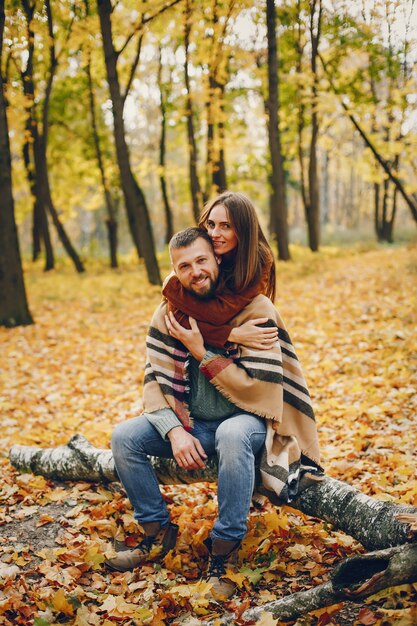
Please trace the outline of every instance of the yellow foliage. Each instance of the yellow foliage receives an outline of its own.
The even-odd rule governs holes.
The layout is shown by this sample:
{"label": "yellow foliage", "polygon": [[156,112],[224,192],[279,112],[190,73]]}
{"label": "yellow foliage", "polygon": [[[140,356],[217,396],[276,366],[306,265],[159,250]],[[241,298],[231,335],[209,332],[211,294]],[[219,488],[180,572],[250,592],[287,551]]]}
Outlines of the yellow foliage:
{"label": "yellow foliage", "polygon": [[61,612],[69,616],[73,615],[73,608],[71,604],[67,600],[64,593],[63,589],[59,589],[52,597],[52,604],[54,608],[57,612]]}
{"label": "yellow foliage", "polygon": [[[239,587],[230,604],[215,604],[210,597],[208,583],[200,580],[208,561],[204,542],[218,511],[213,484],[163,486],[163,491],[180,532],[176,548],[161,561],[156,551],[149,562],[131,573],[110,573],[103,564],[115,536],[134,547],[142,536],[124,492],[116,485],[105,486],[85,483],[58,486],[43,478],[17,474],[4,456],[0,460],[0,524],[2,528],[0,598],[0,611],[14,611],[23,624],[34,609],[52,621],[52,611],[65,613],[77,626],[110,626],[115,622],[145,624],[172,623],[186,612],[191,621],[206,613],[213,622],[229,609],[239,617],[250,604],[259,604],[322,583],[337,561],[362,549],[352,538],[287,507],[275,508],[267,502],[249,514],[247,535],[239,552],[239,574],[228,573]],[[289,330],[308,381],[318,421],[323,463],[330,475],[353,484],[366,493],[405,504],[417,504],[415,390],[413,376],[417,303],[415,288],[417,256],[415,247],[361,251],[326,249],[316,255],[295,246],[293,263],[278,266],[280,288],[276,302]],[[34,326],[10,330],[0,329],[2,352],[0,376],[3,450],[7,451],[14,443],[51,447],[65,442],[78,431],[98,447],[108,447],[113,426],[141,412],[145,337],[151,315],[160,300],[160,289],[146,284],[144,269],[135,263],[114,273],[95,265],[86,276],[75,276],[69,267],[47,276],[38,268],[26,267],[29,298],[36,322]],[[392,590],[372,601],[397,614],[383,614],[388,624],[415,619],[409,603],[416,602],[416,587],[408,586],[397,599]],[[17,538],[17,530],[31,526],[31,537]],[[22,574],[29,566],[38,575],[21,582]],[[57,544],[41,543],[53,533]],[[261,619],[271,622],[272,616],[266,611]],[[164,257],[164,269],[168,274],[168,259]],[[337,609],[330,617],[337,624]]]}

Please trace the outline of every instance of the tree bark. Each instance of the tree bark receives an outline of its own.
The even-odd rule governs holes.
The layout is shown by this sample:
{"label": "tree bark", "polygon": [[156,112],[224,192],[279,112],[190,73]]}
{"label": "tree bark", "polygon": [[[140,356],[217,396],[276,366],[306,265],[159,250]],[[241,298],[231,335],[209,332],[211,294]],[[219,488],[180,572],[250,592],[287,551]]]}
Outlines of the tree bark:
{"label": "tree bark", "polygon": [[225,126],[224,122],[225,118],[225,108],[224,103],[225,89],[225,85],[217,83],[217,92],[219,99],[219,117],[217,125],[217,130],[218,150],[215,151],[213,167],[213,176],[212,180],[214,188],[220,193],[227,189],[227,181],[225,155]]}
{"label": "tree bark", "polygon": [[[414,538],[417,532],[417,508],[395,504],[367,496],[354,487],[340,481],[327,477],[302,491],[289,505],[299,510],[308,515],[324,520],[358,540],[368,549],[374,550],[402,544]],[[65,446],[49,449],[16,445],[11,448],[9,455],[12,465],[20,471],[28,471],[56,480],[107,482],[117,480],[111,450],[96,449],[82,435],[76,435]],[[213,482],[217,480],[217,464],[214,458],[209,459],[205,470],[186,471],[178,467],[175,460],[152,457],[152,464],[160,484],[187,484],[199,482]],[[281,505],[286,504],[277,500],[273,504]]]}
{"label": "tree bark", "polygon": [[1,63],[2,59],[4,25],[5,21],[4,0],[0,0],[0,187],[1,191],[0,200],[0,325],[10,327],[34,323],[29,310],[26,296],[17,230],[14,211],[14,202],[12,192],[12,182],[11,159],[6,110],[7,103],[5,98]]}
{"label": "tree bark", "polygon": [[380,183],[376,182],[374,184],[374,226],[375,232],[377,239],[377,241],[381,241],[381,228],[380,221],[381,223],[380,210]]}
{"label": "tree bark", "polygon": [[215,98],[215,85],[213,76],[211,72],[208,78],[208,89],[207,98],[205,106],[206,110],[207,129],[206,138],[206,165],[205,198],[208,199],[211,195],[215,195],[216,191],[213,187],[214,167],[214,153],[215,131],[213,99]]}
{"label": "tree bark", "polygon": [[275,226],[275,234],[277,242],[279,260],[290,260],[287,215],[286,186],[285,175],[281,145],[279,122],[278,63],[275,4],[274,0],[267,0],[266,5],[267,36],[268,44],[268,98],[267,103],[269,144],[272,170],[270,179],[272,190],[270,205],[271,209],[271,224]]}
{"label": "tree bark", "polygon": [[318,104],[317,85],[318,87],[317,64],[318,48],[320,37],[321,25],[322,5],[321,0],[318,0],[318,11],[317,22],[315,26],[315,17],[317,0],[310,1],[310,29],[311,51],[311,70],[313,78],[311,104],[311,132],[308,174],[309,188],[309,201],[307,218],[308,222],[308,228],[309,244],[310,248],[313,252],[318,251],[320,242],[320,207],[317,156],[317,145],[319,126],[317,108]]}
{"label": "tree bark", "polygon": [[197,225],[202,207],[203,201],[201,188],[197,169],[198,155],[194,127],[194,115],[190,85],[189,70],[189,53],[191,22],[192,11],[191,9],[190,0],[186,0],[184,11],[184,48],[185,52],[184,69],[184,76],[186,92],[186,107],[187,129],[188,144],[190,189],[191,193],[194,220]]}
{"label": "tree bark", "polygon": [[[258,620],[265,611],[270,612],[274,618],[283,621],[292,621],[312,611],[344,601],[358,602],[367,597],[387,588],[417,582],[417,542],[361,555],[352,556],[340,562],[331,574],[329,582],[317,586],[306,591],[298,592],[261,606],[249,609],[242,614],[241,618],[244,622]],[[236,617],[232,614],[227,614],[215,622],[203,622],[201,626],[223,626],[235,624]]]}
{"label": "tree bark", "polygon": [[[126,95],[122,96],[117,69],[117,62],[118,54],[114,48],[111,21],[111,15],[112,9],[110,0],[97,0],[106,70],[112,104],[112,109],[114,124],[114,133],[118,165],[130,232],[139,257],[143,255],[145,263],[148,279],[151,284],[161,284],[161,279],[155,251],[155,247],[151,223],[145,197],[132,172],[128,147],[126,141],[123,115],[124,103]],[[137,66],[138,54],[133,65]]]}

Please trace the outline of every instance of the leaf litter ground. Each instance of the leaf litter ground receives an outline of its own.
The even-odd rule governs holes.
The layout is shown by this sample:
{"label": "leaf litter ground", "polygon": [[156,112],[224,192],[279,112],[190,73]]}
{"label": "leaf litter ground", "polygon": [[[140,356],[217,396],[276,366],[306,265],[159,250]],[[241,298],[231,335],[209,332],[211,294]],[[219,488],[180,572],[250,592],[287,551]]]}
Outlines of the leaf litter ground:
{"label": "leaf litter ground", "polygon": [[[140,413],[145,337],[149,319],[160,298],[160,290],[145,283],[143,268],[127,266],[116,272],[97,268],[85,276],[74,276],[67,267],[55,274],[43,274],[39,269],[27,268],[28,293],[36,326],[1,331],[2,367],[0,374],[1,445],[0,514],[0,624],[25,624],[38,626],[59,623],[79,625],[180,624],[191,626],[202,620],[216,621],[226,610],[235,612],[237,624],[245,609],[324,582],[337,561],[362,549],[358,543],[324,523],[286,507],[276,509],[268,504],[250,513],[248,534],[240,553],[240,569],[235,578],[239,592],[227,604],[208,602],[206,584],[202,579],[206,557],[204,544],[216,514],[216,485],[166,486],[163,491],[181,531],[177,547],[160,563],[157,554],[142,569],[123,574],[108,572],[103,565],[104,556],[111,553],[114,538],[134,546],[141,535],[121,485],[57,484],[37,476],[16,474],[6,458],[13,443],[50,447],[64,443],[77,432],[85,435],[96,447],[108,447],[114,425]],[[317,414],[324,465],[330,475],[353,484],[369,495],[417,506],[416,453],[416,310],[417,249],[413,246],[365,251],[327,249],[317,255],[295,250],[296,262],[278,267],[278,307],[287,324],[306,375]],[[319,611],[296,622],[300,625],[416,624],[417,586],[406,586],[378,594],[361,605],[342,604]],[[276,624],[266,612],[261,623]]]}

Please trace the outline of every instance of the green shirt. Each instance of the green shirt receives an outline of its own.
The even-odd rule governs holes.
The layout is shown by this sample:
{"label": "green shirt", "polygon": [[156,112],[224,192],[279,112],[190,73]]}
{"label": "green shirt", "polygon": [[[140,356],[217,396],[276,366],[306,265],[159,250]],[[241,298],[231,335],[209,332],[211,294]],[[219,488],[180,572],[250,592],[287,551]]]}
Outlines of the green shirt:
{"label": "green shirt", "polygon": [[[224,350],[215,348],[210,348],[200,363],[191,356],[188,369],[190,389],[188,404],[191,416],[196,419],[210,421],[214,421],[223,418],[229,417],[238,411],[238,407],[231,402],[223,395],[217,389],[206,377],[201,370],[207,360],[216,354],[224,354]],[[169,431],[178,426],[183,426],[173,410],[169,408],[165,408],[145,415],[149,422],[156,428],[164,439]]]}

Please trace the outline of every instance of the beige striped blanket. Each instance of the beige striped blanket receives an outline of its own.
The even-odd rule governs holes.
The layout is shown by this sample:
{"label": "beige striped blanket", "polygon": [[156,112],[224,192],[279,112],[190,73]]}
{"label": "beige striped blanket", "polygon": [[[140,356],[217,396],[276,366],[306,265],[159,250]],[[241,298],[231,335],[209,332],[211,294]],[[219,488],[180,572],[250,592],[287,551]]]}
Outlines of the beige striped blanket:
{"label": "beige striped blanket", "polygon": [[[260,464],[261,491],[274,501],[291,501],[299,491],[321,477],[318,436],[314,412],[306,383],[292,343],[278,312],[267,297],[259,295],[232,320],[231,324],[237,326],[251,319],[267,317],[270,325],[278,326],[279,338],[271,350],[256,350],[241,346],[233,346],[224,355],[215,355],[204,364],[202,371],[209,380],[221,393],[242,410],[261,416],[267,420],[267,436]],[[190,355],[182,343],[169,336],[165,323],[166,305],[163,301],[153,316],[147,339],[147,359],[144,384],[144,410],[149,413],[162,408],[172,408],[186,429],[192,429],[192,417],[189,412],[187,402],[189,391],[187,366]]]}

